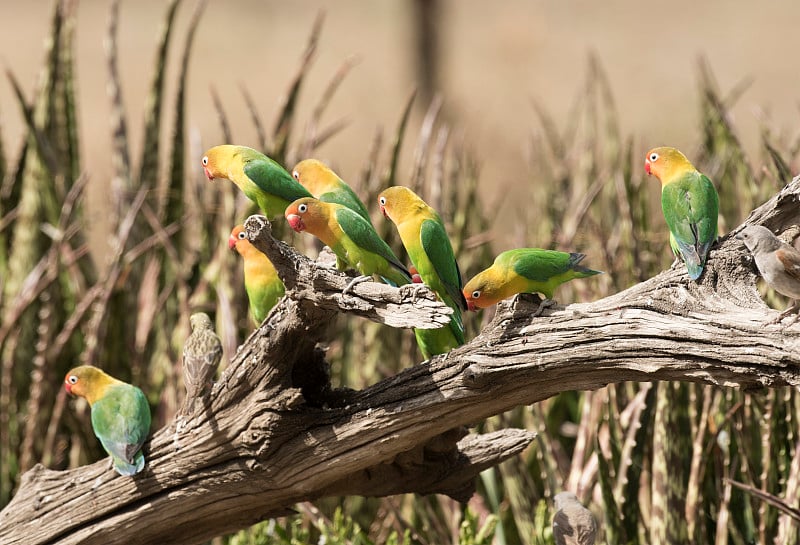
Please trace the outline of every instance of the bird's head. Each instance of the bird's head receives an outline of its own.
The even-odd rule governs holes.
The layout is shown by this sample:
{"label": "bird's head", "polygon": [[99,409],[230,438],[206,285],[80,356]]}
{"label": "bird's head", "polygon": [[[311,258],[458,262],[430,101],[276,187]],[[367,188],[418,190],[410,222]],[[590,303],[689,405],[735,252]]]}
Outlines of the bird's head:
{"label": "bird's head", "polygon": [[781,241],[766,227],[759,225],[750,225],[735,235],[736,239],[742,241],[749,251],[754,254],[765,252],[775,251],[781,247]]}
{"label": "bird's head", "polygon": [[210,148],[202,157],[201,162],[205,176],[210,180],[217,178],[228,178],[228,165],[233,158],[240,146],[228,145],[220,145]]}
{"label": "bird's head", "polygon": [[670,147],[658,147],[652,149],[647,153],[645,161],[645,172],[649,175],[655,176],[663,185],[672,181],[674,177],[688,170],[693,170],[694,168],[687,158],[677,149]]}
{"label": "bird's head", "polygon": [[305,197],[295,201],[288,206],[285,211],[285,216],[291,228],[297,232],[302,232],[308,230],[314,233],[314,226],[319,219],[322,213],[323,203],[314,198]]}
{"label": "bird's head", "polygon": [[91,404],[101,396],[106,386],[114,382],[114,379],[96,367],[88,365],[84,365],[72,369],[66,374],[64,382],[66,392],[69,394],[84,397]]}
{"label": "bird's head", "polygon": [[243,225],[238,225],[233,228],[230,234],[228,242],[229,249],[239,251],[238,245],[241,241],[248,240],[246,231],[244,229]]}
{"label": "bird's head", "polygon": [[213,330],[212,322],[209,316],[205,313],[201,312],[197,312],[190,316],[190,324],[192,332],[205,329],[208,330]]}
{"label": "bird's head", "polygon": [[312,194],[317,196],[329,189],[328,185],[330,184],[333,173],[323,162],[315,159],[305,159],[295,165],[292,171],[292,177],[296,180]]}
{"label": "bird's head", "polygon": [[402,186],[394,186],[385,190],[379,194],[378,199],[381,213],[395,223],[401,223],[418,211],[424,210],[428,206],[425,202],[409,188]]}
{"label": "bird's head", "polygon": [[486,270],[471,279],[463,288],[463,294],[466,301],[468,310],[473,311],[489,307],[497,303],[500,298],[496,294],[491,282],[487,275]]}

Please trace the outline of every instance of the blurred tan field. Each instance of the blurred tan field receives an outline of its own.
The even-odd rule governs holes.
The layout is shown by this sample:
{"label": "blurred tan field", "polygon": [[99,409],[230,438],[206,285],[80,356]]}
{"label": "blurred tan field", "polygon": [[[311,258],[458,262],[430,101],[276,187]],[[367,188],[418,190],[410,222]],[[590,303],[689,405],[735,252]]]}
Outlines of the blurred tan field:
{"label": "blurred tan field", "polygon": [[[449,118],[474,150],[481,167],[482,190],[487,204],[493,204],[500,193],[511,192],[504,202],[501,224],[518,216],[514,207],[540,206],[519,188],[531,182],[526,151],[537,120],[530,101],[536,100],[561,124],[586,85],[588,57],[595,54],[610,80],[622,134],[633,134],[638,154],[653,145],[670,144],[688,151],[698,144],[698,60],[706,58],[724,93],[744,81],[753,81],[730,111],[746,148],[753,149],[759,138],[758,121],[769,117],[773,125],[795,136],[800,116],[797,91],[800,77],[792,62],[793,38],[800,16],[800,4],[791,0],[770,1],[768,9],[747,1],[694,2],[679,0],[666,5],[623,0],[600,2],[510,0],[491,4],[476,0],[441,1],[438,84]],[[354,55],[359,61],[335,95],[323,122],[346,118],[349,124],[342,133],[326,142],[317,155],[336,166],[345,179],[355,179],[378,126],[390,131],[398,122],[405,99],[417,83],[413,38],[413,4],[407,0],[353,1],[210,1],[200,23],[189,72],[188,125],[194,154],[222,139],[208,89],[214,86],[230,119],[235,142],[255,146],[255,135],[239,89],[247,87],[268,127],[272,126],[282,96],[296,67],[315,16],[324,10],[325,20],[315,63],[301,94],[298,119],[305,119],[321,91],[345,59]],[[108,191],[101,191],[110,176],[109,102],[105,91],[107,76],[103,46],[109,2],[83,1],[78,4],[77,61],[79,122],[86,169],[93,179],[88,211],[101,233]],[[141,123],[165,2],[143,0],[121,3],[119,37],[120,70],[134,158],[141,144]],[[12,69],[31,97],[43,57],[51,3],[39,0],[32,2],[1,2],[0,52],[4,66]],[[0,85],[2,133],[12,154],[22,138],[22,125],[8,83]],[[412,135],[417,130],[427,105],[418,100],[412,122]],[[401,176],[407,174],[413,146],[405,145]],[[183,33],[191,6],[186,4],[175,34]],[[168,70],[175,73],[177,54]]]}

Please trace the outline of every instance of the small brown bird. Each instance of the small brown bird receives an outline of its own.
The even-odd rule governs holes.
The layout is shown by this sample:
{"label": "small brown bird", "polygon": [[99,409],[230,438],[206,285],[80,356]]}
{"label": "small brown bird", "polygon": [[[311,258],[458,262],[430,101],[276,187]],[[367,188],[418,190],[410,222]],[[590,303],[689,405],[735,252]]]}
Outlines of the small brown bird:
{"label": "small brown bird", "polygon": [[592,513],[579,502],[577,496],[571,492],[561,492],[554,497],[554,501],[556,512],[553,519],[553,534],[556,545],[594,545],[596,536],[597,526]]}
{"label": "small brown bird", "polygon": [[183,373],[185,386],[187,390],[187,394],[183,409],[190,407],[194,400],[204,396],[211,384],[222,356],[222,347],[220,339],[214,332],[212,323],[208,315],[204,313],[195,313],[189,318],[192,332],[184,345],[183,354]]}
{"label": "small brown bird", "polygon": [[[792,299],[792,304],[772,323],[777,323],[790,313],[798,309],[798,300],[800,300],[800,251],[776,237],[768,228],[758,225],[753,225],[747,227],[734,237],[742,241],[754,257],[757,268],[768,285],[780,293]],[[799,318],[795,316],[793,323]]]}

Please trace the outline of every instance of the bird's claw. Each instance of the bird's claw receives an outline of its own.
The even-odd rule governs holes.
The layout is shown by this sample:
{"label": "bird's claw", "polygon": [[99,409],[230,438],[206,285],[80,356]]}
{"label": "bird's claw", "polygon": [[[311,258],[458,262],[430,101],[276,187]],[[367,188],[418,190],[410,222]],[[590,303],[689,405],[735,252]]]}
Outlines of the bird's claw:
{"label": "bird's claw", "polygon": [[550,308],[556,305],[558,303],[554,299],[546,298],[542,300],[537,309],[530,317],[538,317],[542,314],[545,309]]}
{"label": "bird's claw", "polygon": [[405,284],[399,287],[402,293],[402,297],[404,297],[408,294],[410,294],[412,303],[416,303],[418,295],[428,287],[424,284],[418,283],[412,283],[410,284]]}
{"label": "bird's claw", "polygon": [[372,280],[371,276],[362,275],[352,279],[343,290],[342,293],[343,296],[347,295],[356,285],[363,282]]}

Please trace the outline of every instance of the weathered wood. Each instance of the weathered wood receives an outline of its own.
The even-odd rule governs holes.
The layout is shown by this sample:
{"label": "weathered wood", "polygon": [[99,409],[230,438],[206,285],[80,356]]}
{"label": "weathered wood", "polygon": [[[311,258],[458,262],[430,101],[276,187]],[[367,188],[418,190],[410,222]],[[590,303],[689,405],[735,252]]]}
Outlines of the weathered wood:
{"label": "weathered wood", "polygon": [[[534,436],[518,429],[471,437],[463,427],[518,405],[535,403],[566,390],[589,390],[624,381],[679,380],[748,388],[800,386],[800,324],[789,327],[765,324],[777,314],[764,305],[755,288],[754,267],[737,240],[725,236],[714,250],[700,283],[690,282],[681,264],[619,294],[595,302],[555,308],[533,318],[538,298],[526,295],[500,305],[494,320],[468,344],[358,392],[331,389],[323,353],[316,347],[335,312],[343,311],[390,324],[440,323],[448,315],[425,291],[417,294],[369,282],[355,285],[352,294],[341,295],[350,277],[313,263],[270,237],[265,220],[251,217],[245,225],[254,244],[271,257],[287,286],[287,296],[240,348],[213,391],[208,405],[156,432],[146,446],[147,468],[135,478],[122,478],[109,469],[108,460],[67,471],[51,471],[39,466],[24,475],[20,490],[0,515],[0,542],[5,544],[74,543],[195,543],[285,512],[296,502],[340,494],[383,495],[404,492],[443,492],[463,501],[472,491],[472,479],[479,471],[521,451]],[[749,217],[778,230],[798,221],[800,177]]]}

